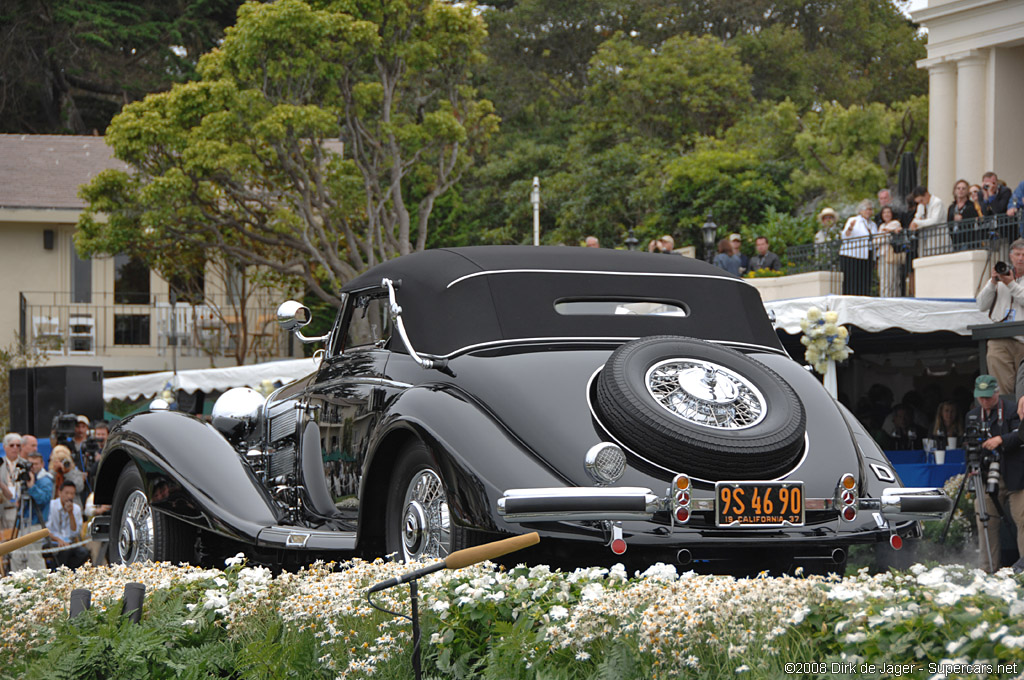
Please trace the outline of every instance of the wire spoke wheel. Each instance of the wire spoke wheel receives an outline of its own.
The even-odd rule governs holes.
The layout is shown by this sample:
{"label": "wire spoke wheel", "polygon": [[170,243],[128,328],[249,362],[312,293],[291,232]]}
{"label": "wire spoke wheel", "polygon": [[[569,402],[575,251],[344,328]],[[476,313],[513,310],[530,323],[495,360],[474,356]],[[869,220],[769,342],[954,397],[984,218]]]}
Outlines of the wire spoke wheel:
{"label": "wire spoke wheel", "polygon": [[403,558],[408,562],[430,557],[444,557],[449,553],[450,541],[450,522],[449,509],[443,485],[437,473],[431,469],[420,469],[410,480],[405,495],[401,534]]}
{"label": "wire spoke wheel", "polygon": [[648,392],[655,402],[683,421],[698,425],[728,430],[737,430],[752,427],[763,420],[767,411],[764,397],[752,383],[733,371],[712,362],[686,358],[674,358],[657,363],[649,369],[645,378]]}
{"label": "wire spoke wheel", "polygon": [[119,554],[125,563],[132,563],[146,561],[152,561],[154,557],[154,535],[152,511],[144,492],[135,489],[128,497],[125,503],[117,536]]}

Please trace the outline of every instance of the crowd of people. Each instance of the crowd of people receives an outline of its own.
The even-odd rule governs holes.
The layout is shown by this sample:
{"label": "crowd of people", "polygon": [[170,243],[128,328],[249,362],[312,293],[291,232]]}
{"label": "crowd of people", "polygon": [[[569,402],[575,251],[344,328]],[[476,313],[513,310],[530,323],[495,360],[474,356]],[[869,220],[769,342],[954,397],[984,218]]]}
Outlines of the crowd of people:
{"label": "crowd of people", "polygon": [[[880,296],[899,296],[905,294],[910,262],[918,253],[917,234],[920,229],[946,224],[952,252],[979,247],[978,224],[986,218],[1004,215],[1011,217],[1024,215],[1024,180],[1013,191],[993,172],[984,173],[980,186],[961,179],[954,184],[949,205],[923,185],[915,187],[904,203],[895,198],[889,189],[881,189],[877,195],[877,209],[874,201],[866,198],[857,205],[856,212],[839,228],[839,215],[830,207],[823,208],[817,217],[821,226],[815,237],[815,244],[838,243],[839,267],[843,275],[843,294],[864,295],[870,293],[873,272],[877,271]],[[1010,241],[1021,235],[1020,229],[1009,229],[1004,224],[998,235]]]}
{"label": "crowd of people", "polygon": [[[50,530],[50,541],[44,548],[53,555],[55,564],[75,568],[90,560],[98,564],[103,554],[98,545],[87,541],[83,531],[85,518],[109,511],[109,506],[94,506],[91,484],[110,430],[105,421],[90,422],[86,416],[76,416],[74,434],[64,439],[51,433],[51,452],[47,469],[35,436],[9,432],[3,438],[4,456],[0,465],[0,528],[6,536],[23,535],[46,528]],[[29,568],[42,570],[47,568],[39,543],[14,551],[9,558],[11,571]]]}

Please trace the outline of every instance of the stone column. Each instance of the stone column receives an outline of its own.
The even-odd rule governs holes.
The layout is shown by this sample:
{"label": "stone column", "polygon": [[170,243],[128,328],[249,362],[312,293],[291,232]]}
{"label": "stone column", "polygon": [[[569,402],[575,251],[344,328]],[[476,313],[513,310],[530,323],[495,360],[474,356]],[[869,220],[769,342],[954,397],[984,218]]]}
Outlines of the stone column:
{"label": "stone column", "polygon": [[985,157],[987,121],[986,72],[988,57],[987,51],[973,51],[957,60],[957,80],[956,103],[957,120],[956,133],[956,177],[950,180],[947,186],[942,186],[939,194],[945,201],[951,194],[953,181],[963,176],[970,183],[980,183],[982,175],[985,171]]}
{"label": "stone column", "polygon": [[928,176],[926,184],[932,193],[944,198],[956,180],[957,146],[956,142],[958,103],[957,97],[958,85],[957,70],[954,62],[942,61],[928,65],[929,73],[929,122],[928,145]]}

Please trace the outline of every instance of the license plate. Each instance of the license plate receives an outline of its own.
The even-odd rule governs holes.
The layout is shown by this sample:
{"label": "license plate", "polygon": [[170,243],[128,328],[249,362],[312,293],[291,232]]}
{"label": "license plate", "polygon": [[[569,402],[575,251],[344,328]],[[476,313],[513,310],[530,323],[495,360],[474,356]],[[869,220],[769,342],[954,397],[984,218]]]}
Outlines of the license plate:
{"label": "license plate", "polygon": [[723,527],[733,526],[768,527],[799,526],[804,524],[804,498],[802,482],[716,482],[715,508],[716,526]]}

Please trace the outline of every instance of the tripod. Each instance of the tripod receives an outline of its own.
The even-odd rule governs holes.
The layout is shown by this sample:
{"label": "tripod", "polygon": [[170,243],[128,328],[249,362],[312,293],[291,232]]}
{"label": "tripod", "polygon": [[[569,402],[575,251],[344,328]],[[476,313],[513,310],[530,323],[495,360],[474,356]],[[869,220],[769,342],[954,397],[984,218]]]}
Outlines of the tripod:
{"label": "tripod", "polygon": [[[18,501],[14,523],[8,540],[12,541],[18,538],[22,527],[22,522],[27,513],[31,513],[33,502],[31,498],[28,494],[26,482],[22,480],[18,484]],[[31,515],[29,514],[29,521],[31,524]],[[13,570],[13,561],[11,566]],[[13,559],[13,555],[10,559]]]}
{"label": "tripod", "polygon": [[[994,573],[995,569],[992,563],[992,556],[988,536],[988,522],[990,517],[985,506],[984,500],[986,493],[982,478],[980,461],[968,461],[966,473],[959,484],[953,507],[946,520],[940,541],[940,545],[944,545],[957,507],[962,496],[965,487],[970,479],[971,490],[975,492],[977,514],[982,526],[981,535],[982,547],[987,557],[990,573]],[[997,493],[987,494],[992,501],[1001,519],[1006,517],[998,500]]]}

